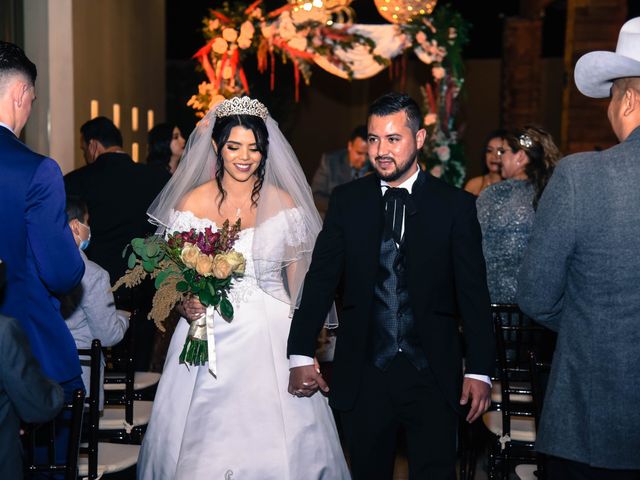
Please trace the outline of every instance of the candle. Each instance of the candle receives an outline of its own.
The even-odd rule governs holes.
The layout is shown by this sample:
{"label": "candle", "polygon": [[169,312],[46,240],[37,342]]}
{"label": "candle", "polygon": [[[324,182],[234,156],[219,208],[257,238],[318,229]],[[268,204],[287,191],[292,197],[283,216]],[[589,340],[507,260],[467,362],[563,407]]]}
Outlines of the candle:
{"label": "candle", "polygon": [[138,163],[139,161],[139,145],[137,142],[133,142],[132,145],[132,158],[134,162]]}
{"label": "candle", "polygon": [[121,110],[120,105],[116,103],[117,104],[113,104],[113,121],[114,125],[118,128],[120,128]]}
{"label": "candle", "polygon": [[98,100],[91,100],[90,103],[90,119],[92,119],[96,118],[99,114],[99,104]]}
{"label": "candle", "polygon": [[139,111],[138,107],[132,107],[131,112],[131,117],[132,131],[137,133],[138,129]]}
{"label": "candle", "polygon": [[154,111],[152,110],[148,110],[147,113],[147,129],[148,131],[152,129],[154,126]]}

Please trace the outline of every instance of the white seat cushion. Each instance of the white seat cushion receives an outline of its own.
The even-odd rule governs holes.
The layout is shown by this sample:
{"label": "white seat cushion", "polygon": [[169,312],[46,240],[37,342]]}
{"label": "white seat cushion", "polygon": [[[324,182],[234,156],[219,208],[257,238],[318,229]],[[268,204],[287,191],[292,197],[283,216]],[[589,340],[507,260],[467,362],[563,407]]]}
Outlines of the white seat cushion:
{"label": "white seat cushion", "polygon": [[[535,425],[533,417],[519,416],[511,416],[511,428],[510,437],[512,441],[531,442],[535,442],[536,436]],[[483,416],[483,422],[488,429],[494,434],[500,437],[503,435],[502,424],[502,413],[498,411],[488,411]]]}
{"label": "white seat cushion", "polygon": [[[161,376],[161,374],[156,372],[146,372],[135,372],[134,383],[134,390],[142,390],[150,387],[158,383]],[[104,391],[125,391],[125,383],[104,383]],[[111,375],[107,373],[105,376],[106,380],[110,377],[123,378],[123,375]]]}
{"label": "white seat cushion", "polygon": [[535,474],[537,469],[537,465],[525,464],[520,464],[515,467],[515,472],[520,480],[536,480],[539,478]]}
{"label": "white seat cushion", "polygon": [[[118,472],[126,469],[136,464],[140,449],[140,445],[132,445],[98,442],[98,476],[110,473]],[[79,456],[79,477],[85,477],[88,475],[88,457],[86,453]]]}
{"label": "white seat cushion", "polygon": [[[500,404],[502,402],[501,381],[493,381],[492,383],[491,398],[492,402]],[[510,401],[516,403],[532,403],[533,399],[531,394],[518,394],[514,393],[510,395]],[[512,389],[531,389],[531,384],[524,382],[511,382],[510,384]]]}
{"label": "white seat cushion", "polygon": [[[106,405],[102,416],[99,421],[99,430],[117,430],[126,429],[125,420],[125,405]],[[138,401],[134,401],[133,422],[132,427],[142,426],[148,424],[150,418],[153,402],[151,401]]]}

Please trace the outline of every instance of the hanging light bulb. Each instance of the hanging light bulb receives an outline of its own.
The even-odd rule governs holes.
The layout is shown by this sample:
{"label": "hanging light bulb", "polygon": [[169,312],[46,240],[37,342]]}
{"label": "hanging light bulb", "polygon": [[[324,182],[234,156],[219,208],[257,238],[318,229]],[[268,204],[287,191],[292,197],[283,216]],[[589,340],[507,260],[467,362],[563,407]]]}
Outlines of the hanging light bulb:
{"label": "hanging light bulb", "polygon": [[373,0],[380,14],[383,18],[391,23],[400,24],[407,24],[415,17],[432,14],[438,0]]}
{"label": "hanging light bulb", "polygon": [[314,21],[330,25],[334,23],[345,23],[349,24],[353,22],[353,12],[349,6],[352,0],[289,0],[292,7],[291,13],[294,23],[298,24],[310,21]]}

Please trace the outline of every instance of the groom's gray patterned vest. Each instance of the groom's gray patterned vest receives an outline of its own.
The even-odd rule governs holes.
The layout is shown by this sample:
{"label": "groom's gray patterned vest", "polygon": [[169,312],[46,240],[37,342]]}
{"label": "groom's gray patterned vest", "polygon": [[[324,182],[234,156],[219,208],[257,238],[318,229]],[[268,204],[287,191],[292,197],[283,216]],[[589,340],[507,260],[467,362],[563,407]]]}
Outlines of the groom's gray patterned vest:
{"label": "groom's gray patterned vest", "polygon": [[374,301],[372,311],[372,327],[369,350],[373,364],[381,370],[385,370],[399,351],[403,352],[414,366],[420,370],[426,368],[427,360],[418,335],[407,289],[404,249],[404,238],[398,249],[392,237],[383,234],[380,252],[378,275],[374,290]]}

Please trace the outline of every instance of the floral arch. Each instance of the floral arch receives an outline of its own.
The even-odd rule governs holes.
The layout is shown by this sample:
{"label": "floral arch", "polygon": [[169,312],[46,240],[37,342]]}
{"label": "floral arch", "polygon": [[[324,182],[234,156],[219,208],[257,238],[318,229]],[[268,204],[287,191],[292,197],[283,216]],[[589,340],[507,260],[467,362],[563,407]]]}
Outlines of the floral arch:
{"label": "floral arch", "polygon": [[250,57],[256,57],[259,72],[270,76],[271,89],[275,87],[275,59],[292,63],[297,101],[301,80],[309,86],[313,64],[345,80],[370,78],[399,60],[401,68],[411,50],[429,69],[429,75],[421,89],[423,97],[424,126],[428,134],[422,160],[431,172],[460,187],[465,175],[465,159],[458,136],[457,114],[459,97],[464,83],[461,51],[467,40],[468,26],[461,16],[447,5],[434,9],[436,0],[375,0],[380,13],[392,23],[379,25],[354,24],[347,0],[297,0],[270,12],[263,11],[262,0],[258,0],[250,5],[226,2],[203,19],[203,32],[207,42],[193,57],[198,60],[207,79],[198,86],[198,91],[187,103],[202,117],[211,104],[222,99],[251,93],[243,67]]}

